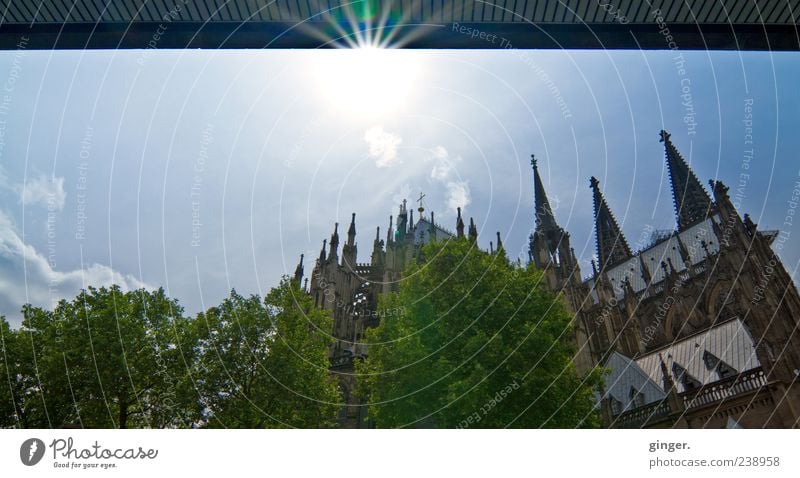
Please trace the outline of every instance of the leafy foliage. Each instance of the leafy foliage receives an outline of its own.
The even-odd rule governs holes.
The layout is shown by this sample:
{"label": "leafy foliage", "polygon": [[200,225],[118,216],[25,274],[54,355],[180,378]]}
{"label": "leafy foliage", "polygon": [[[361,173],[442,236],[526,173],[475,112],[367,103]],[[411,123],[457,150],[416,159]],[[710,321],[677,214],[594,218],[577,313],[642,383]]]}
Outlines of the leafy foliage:
{"label": "leafy foliage", "polygon": [[263,300],[255,295],[245,299],[234,292],[220,305],[189,320],[176,300],[168,298],[163,289],[122,292],[119,287],[89,288],[70,301],[61,301],[52,311],[25,305],[21,327],[14,331],[0,315],[0,427],[39,428],[76,427],[118,428],[227,426],[232,427],[296,426],[301,427],[331,426],[339,391],[330,381],[327,372],[328,333],[331,320],[326,313],[312,308],[308,296],[285,280]]}
{"label": "leafy foliage", "polygon": [[330,344],[329,332],[333,326],[328,313],[314,307],[309,297],[285,278],[279,287],[271,291],[263,301],[258,296],[244,297],[234,292],[218,306],[199,315],[195,325],[198,329],[198,353],[202,379],[200,387],[206,420],[211,427],[257,428],[288,427],[317,428],[333,426],[337,403],[341,402],[338,389],[328,374],[327,350]]}
{"label": "leafy foliage", "polygon": [[571,343],[571,317],[560,300],[545,291],[542,274],[532,268],[524,268],[510,264],[503,250],[491,255],[478,250],[471,241],[461,239],[428,244],[423,248],[423,259],[406,270],[398,292],[382,297],[380,307],[384,310],[403,310],[407,312],[367,332],[370,354],[357,370],[362,377],[362,391],[370,405],[370,416],[378,427],[410,426],[451,428],[458,427],[594,427],[600,425],[592,395],[600,379],[599,372],[582,379],[577,376],[572,360],[575,351]]}

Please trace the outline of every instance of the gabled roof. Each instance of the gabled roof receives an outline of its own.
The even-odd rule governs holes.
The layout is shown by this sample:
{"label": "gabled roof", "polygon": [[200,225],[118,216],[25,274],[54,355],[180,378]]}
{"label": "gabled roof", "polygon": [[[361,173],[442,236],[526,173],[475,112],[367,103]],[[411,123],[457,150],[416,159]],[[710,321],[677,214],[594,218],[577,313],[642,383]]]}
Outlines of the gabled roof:
{"label": "gabled roof", "polygon": [[703,356],[708,352],[739,373],[758,368],[760,364],[756,356],[753,339],[740,319],[734,319],[634,359],[629,358],[618,352],[612,353],[605,365],[611,370],[605,381],[606,396],[610,396],[621,402],[627,410],[631,405],[630,392],[632,387],[644,394],[645,404],[665,398],[664,379],[660,361],[662,357],[679,393],[687,391],[683,383],[674,376],[673,370],[684,370],[703,386],[721,379],[716,371],[709,368]]}
{"label": "gabled roof", "polygon": [[[696,379],[703,385],[720,380],[719,375],[713,370],[709,369],[704,359],[705,351],[709,352],[739,373],[757,368],[760,364],[756,356],[754,342],[741,320],[734,319],[714,327],[706,331],[686,338],[636,359],[637,365],[654,381],[663,381],[663,375],[660,367],[659,354],[663,357],[668,369],[673,371],[673,364],[680,366],[692,377]],[[673,376],[679,393],[686,391],[683,385]]]}
{"label": "gabled roof", "polygon": [[662,399],[666,397],[662,384],[655,382],[645,371],[640,368],[636,362],[618,352],[613,352],[605,365],[611,370],[605,378],[606,388],[606,396],[614,398],[623,405],[622,411],[630,409],[632,405],[630,390],[634,389],[644,394],[644,403],[651,403]]}
{"label": "gabled roof", "polygon": [[[425,217],[419,219],[414,227],[414,244],[427,244],[430,240],[430,235],[431,223]],[[455,237],[453,233],[436,224],[435,223],[436,238],[439,240]]]}
{"label": "gabled roof", "polygon": [[[646,288],[642,266],[642,261],[650,277],[652,284],[657,284],[663,281],[666,276],[664,269],[660,264],[671,262],[676,271],[680,273],[686,271],[688,267],[681,257],[679,238],[685,247],[692,265],[696,265],[704,261],[707,257],[706,250],[711,254],[719,252],[719,242],[716,236],[711,221],[715,219],[710,218],[681,232],[653,245],[621,263],[606,270],[605,274],[613,286],[617,300],[624,298],[623,282],[628,279],[633,290],[638,293]],[[588,284],[593,285],[595,280],[589,279]],[[595,293],[593,297],[595,302],[598,300]]]}

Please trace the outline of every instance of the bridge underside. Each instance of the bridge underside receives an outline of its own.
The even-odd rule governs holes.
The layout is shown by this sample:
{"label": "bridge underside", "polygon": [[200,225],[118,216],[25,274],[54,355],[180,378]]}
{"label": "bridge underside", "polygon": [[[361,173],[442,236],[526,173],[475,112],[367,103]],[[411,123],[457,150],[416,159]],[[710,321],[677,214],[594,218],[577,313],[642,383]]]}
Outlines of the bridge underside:
{"label": "bridge underside", "polygon": [[321,48],[351,46],[368,38],[390,47],[446,49],[493,49],[516,48],[562,49],[800,50],[797,20],[800,15],[800,0],[651,0],[644,2],[632,0],[459,0],[331,1],[309,0],[76,0],[6,0],[0,23],[0,49],[16,49],[22,42],[27,49],[55,49],[232,48]]}

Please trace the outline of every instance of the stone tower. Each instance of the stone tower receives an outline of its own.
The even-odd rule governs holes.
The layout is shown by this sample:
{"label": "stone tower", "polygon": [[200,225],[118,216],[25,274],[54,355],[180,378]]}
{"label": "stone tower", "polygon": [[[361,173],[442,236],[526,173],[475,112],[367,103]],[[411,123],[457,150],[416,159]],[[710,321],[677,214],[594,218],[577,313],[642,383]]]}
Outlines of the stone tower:
{"label": "stone tower", "polygon": [[[363,341],[365,331],[370,327],[377,326],[381,318],[378,312],[378,297],[382,294],[396,291],[406,265],[416,257],[422,245],[432,240],[444,240],[455,235],[434,222],[434,213],[430,212],[430,219],[421,214],[416,224],[405,199],[400,206],[395,225],[394,217],[390,216],[385,242],[380,236],[380,228],[377,228],[369,263],[359,263],[356,239],[356,215],[352,214],[346,242],[342,248],[341,260],[338,255],[338,222],[334,227],[327,253],[325,240],[312,273],[308,291],[316,306],[330,311],[334,322],[332,334],[335,341],[329,353],[331,371],[339,382],[346,405],[341,409],[339,420],[341,427],[366,427],[366,409],[355,396],[354,360],[365,357],[368,351]],[[295,273],[295,282],[302,280],[302,256]],[[459,211],[456,227],[463,236],[464,223]],[[473,220],[469,233],[473,233]]]}
{"label": "stone tower", "polygon": [[[599,366],[609,371],[600,400],[605,425],[615,427],[796,427],[800,418],[800,329],[800,294],[771,246],[788,241],[788,233],[761,230],[746,214],[741,217],[728,196],[728,188],[720,181],[711,181],[711,197],[664,130],[661,134],[676,216],[676,231],[655,235],[650,244],[636,252],[629,246],[596,178],[591,177],[597,262],[593,261],[591,275],[584,280],[566,230],[559,226],[546,193],[536,159],[532,157],[534,192],[534,230],[529,239],[529,261],[543,273],[547,287],[564,298],[565,304],[574,317],[575,366],[581,375]],[[353,214],[340,261],[338,227],[324,244],[313,270],[309,292],[317,306],[332,311],[335,342],[330,352],[331,371],[340,381],[346,403],[339,422],[346,427],[367,426],[364,407],[354,395],[355,382],[353,362],[369,353],[362,341],[366,329],[380,323],[377,308],[378,296],[397,290],[405,267],[417,256],[424,242],[464,236],[466,226],[459,208],[454,234],[438,225],[420,204],[417,223],[404,200],[395,219],[391,215],[385,242],[377,229],[369,263],[357,263],[356,222]],[[476,241],[479,231],[471,218],[465,235]],[[299,283],[303,274],[302,256],[293,278]],[[498,233],[496,248],[503,247]]]}
{"label": "stone tower", "polygon": [[679,152],[666,131],[661,132],[674,203],[677,228],[672,234],[662,235],[640,251],[631,250],[595,178],[590,181],[594,203],[597,262],[590,277],[580,283],[565,281],[553,255],[566,236],[556,224],[534,162],[536,231],[531,238],[530,254],[535,265],[544,270],[553,291],[563,292],[575,317],[576,368],[584,373],[597,364],[611,370],[602,400],[605,423],[609,426],[638,427],[796,427],[800,410],[800,387],[797,382],[800,371],[800,294],[771,246],[787,238],[777,231],[762,231],[745,214],[742,218],[733,206],[722,181],[711,182],[713,201]]}

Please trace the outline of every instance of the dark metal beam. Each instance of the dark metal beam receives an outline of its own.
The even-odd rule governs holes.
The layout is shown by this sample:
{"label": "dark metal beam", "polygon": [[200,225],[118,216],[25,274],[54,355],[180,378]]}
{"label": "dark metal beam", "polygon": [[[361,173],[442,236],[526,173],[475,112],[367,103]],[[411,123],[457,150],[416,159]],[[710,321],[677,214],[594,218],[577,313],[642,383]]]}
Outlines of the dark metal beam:
{"label": "dark metal beam", "polygon": [[[653,24],[565,24],[495,23],[481,22],[390,26],[385,30],[396,29],[395,39],[407,39],[404,48],[457,49],[630,49],[663,50],[675,47],[682,50],[755,50],[800,51],[800,33],[796,25],[723,24],[668,24],[668,34]],[[323,38],[335,38],[339,36],[330,24],[321,22],[296,24],[273,22],[215,22],[205,23],[183,22],[164,23],[146,22],[116,23],[112,22],[51,24],[37,23],[33,25],[9,24],[0,25],[0,49],[16,49],[23,38],[25,49],[183,49],[187,48],[224,49],[301,48],[307,49],[333,47]],[[672,45],[667,34],[672,35]]]}

